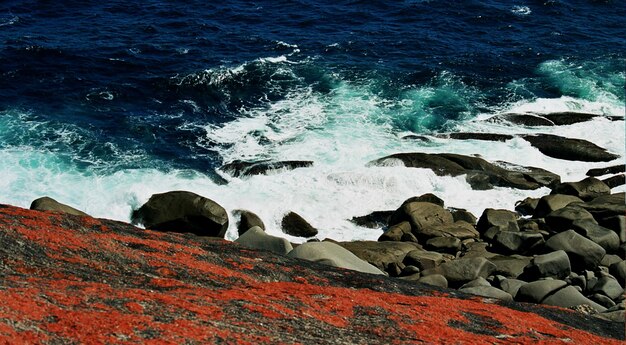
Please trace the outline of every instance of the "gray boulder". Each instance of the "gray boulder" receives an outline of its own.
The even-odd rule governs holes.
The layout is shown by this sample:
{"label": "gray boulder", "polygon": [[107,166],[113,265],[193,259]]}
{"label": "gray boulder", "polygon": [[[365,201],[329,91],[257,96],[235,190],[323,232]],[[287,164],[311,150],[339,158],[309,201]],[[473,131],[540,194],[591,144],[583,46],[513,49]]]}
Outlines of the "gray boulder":
{"label": "gray boulder", "polygon": [[577,205],[569,205],[562,208],[556,210],[552,212],[545,217],[545,221],[550,230],[557,232],[568,230],[572,228],[574,222],[577,221],[586,220],[592,222],[596,222],[592,214]]}
{"label": "gray boulder", "polygon": [[283,238],[269,235],[263,231],[260,227],[254,226],[247,231],[234,241],[235,242],[250,248],[271,251],[283,255],[289,253],[293,248],[290,242]]}
{"label": "gray boulder", "polygon": [[468,287],[459,289],[459,291],[484,297],[497,299],[509,302],[513,301],[513,297],[508,293],[497,288],[490,286],[476,286],[472,287]]}
{"label": "gray boulder", "polygon": [[461,258],[444,263],[437,267],[423,271],[422,274],[427,275],[436,273],[441,274],[447,279],[449,286],[454,287],[458,287],[468,282],[476,279],[480,277],[486,278],[488,276],[496,269],[495,265],[486,259],[481,257],[475,258]]}
{"label": "gray boulder", "polygon": [[499,251],[505,254],[511,254],[516,253],[523,254],[527,253],[538,246],[544,243],[544,239],[542,234],[535,232],[505,231],[501,231],[496,234],[493,243],[494,247],[494,251]]}
{"label": "gray boulder", "polygon": [[540,303],[549,295],[560,289],[564,288],[568,284],[564,281],[560,280],[554,280],[550,279],[548,280],[540,280],[528,283],[521,286],[516,296],[516,300],[525,302]]}
{"label": "gray boulder", "polygon": [[318,234],[318,230],[311,225],[303,218],[298,214],[294,212],[288,212],[283,218],[281,222],[281,226],[284,233],[294,236],[307,238],[315,236]]}
{"label": "gray boulder", "polygon": [[507,278],[516,278],[522,274],[526,266],[530,263],[531,259],[530,257],[519,255],[512,255],[508,256],[502,255],[498,255],[489,257],[489,261],[491,261],[496,267],[495,271],[491,274],[496,274],[501,275]]}
{"label": "gray boulder", "polygon": [[574,139],[562,137],[554,135],[544,134],[536,134],[532,135],[525,135],[521,137],[529,142],[532,146],[537,148],[540,152],[547,156],[555,158],[573,161],[602,162],[612,161],[620,156],[607,152],[606,149],[600,147],[588,141],[581,139]]}
{"label": "gray boulder", "polygon": [[571,266],[569,258],[566,252],[562,250],[558,250],[547,254],[535,256],[530,263],[524,270],[523,277],[527,280],[537,280],[541,278],[550,277],[561,279],[564,279],[570,275],[571,271]]}
{"label": "gray boulder", "polygon": [[419,239],[419,231],[427,227],[453,223],[452,215],[449,211],[438,205],[428,202],[421,202],[420,201],[404,203],[390,218],[390,226],[400,223],[407,220],[411,225],[413,234]]}
{"label": "gray boulder", "polygon": [[609,267],[609,271],[611,275],[615,277],[617,280],[622,286],[622,287],[626,287],[626,260],[622,260],[622,261],[613,264]]}
{"label": "gray boulder", "polygon": [[496,209],[487,208],[483,212],[478,221],[477,225],[477,229],[481,234],[485,232],[490,228],[495,227],[502,231],[519,231],[519,228],[517,224],[517,220],[519,217],[517,213],[512,211],[501,209]]}
{"label": "gray boulder", "polygon": [[405,255],[403,262],[406,266],[414,266],[420,269],[421,271],[439,266],[440,264],[444,262],[444,258],[442,254],[435,252],[420,250],[412,250]]}
{"label": "gray boulder", "polygon": [[411,226],[409,222],[405,221],[394,225],[390,227],[378,238],[378,241],[402,241],[403,236],[407,234],[411,234]]}
{"label": "gray boulder", "polygon": [[436,286],[446,288],[448,287],[448,283],[446,278],[443,275],[439,274],[430,274],[432,275],[423,276],[417,280],[420,283]]}
{"label": "gray boulder", "polygon": [[193,233],[202,236],[219,237],[223,238],[228,227],[228,215],[225,209],[214,201],[191,192],[185,191],[173,191],[164,193],[152,195],[146,203],[133,213],[131,217],[133,224],[142,224],[149,229],[164,231]]}
{"label": "gray boulder", "polygon": [[477,218],[470,212],[464,209],[452,208],[448,208],[448,209],[451,213],[453,217],[453,222],[463,221],[472,225],[475,225],[477,221]]}
{"label": "gray boulder", "polygon": [[573,269],[577,271],[585,269],[589,269],[592,270],[596,268],[606,253],[603,247],[580,235],[573,230],[569,230],[553,236],[545,242],[546,247],[554,251],[562,250],[566,252],[570,260]]}
{"label": "gray boulder", "polygon": [[593,177],[589,177],[577,182],[566,182],[556,185],[552,190],[551,194],[562,194],[575,196],[585,201],[589,201],[600,196],[610,194],[611,189],[605,183],[598,179]]}
{"label": "gray boulder", "polygon": [[48,211],[61,213],[65,213],[80,216],[89,216],[89,215],[79,210],[67,205],[61,203],[52,198],[48,197],[42,197],[33,201],[30,206],[30,210],[44,211]]}
{"label": "gray boulder", "polygon": [[552,212],[562,208],[572,203],[581,203],[584,201],[577,197],[572,195],[558,194],[550,194],[552,195],[547,195],[540,198],[534,211],[533,216],[535,218],[542,218],[546,216]]}
{"label": "gray boulder", "polygon": [[239,235],[241,235],[253,227],[258,227],[263,230],[266,229],[264,224],[260,217],[254,213],[250,211],[246,210],[236,210],[232,212],[237,216],[239,216],[239,220],[237,224],[238,231]]}
{"label": "gray boulder", "polygon": [[598,221],[600,225],[609,229],[617,233],[620,240],[620,243],[626,243],[626,216],[622,215],[618,215],[600,219]]}
{"label": "gray boulder", "polygon": [[473,225],[464,221],[458,221],[451,223],[438,225],[428,226],[414,232],[414,233],[418,239],[427,239],[437,237],[453,237],[462,240],[472,238],[477,239],[480,235]]}
{"label": "gray boulder", "polygon": [[430,239],[426,243],[426,248],[432,250],[445,253],[456,254],[461,248],[461,240],[455,237],[435,237]]}
{"label": "gray boulder", "polygon": [[521,280],[515,279],[506,279],[500,282],[500,289],[508,293],[515,299],[517,299],[517,295],[519,290],[523,285],[528,284],[527,282]]}
{"label": "gray boulder", "polygon": [[421,246],[416,243],[410,242],[388,242],[366,241],[354,241],[350,242],[338,242],[336,243],[351,252],[361,259],[373,265],[383,271],[385,271],[390,264],[395,263],[397,264],[402,262],[407,253],[417,249],[421,249]]}
{"label": "gray boulder", "polygon": [[383,275],[384,274],[381,270],[362,260],[352,253],[344,248],[332,242],[308,242],[298,246],[287,254],[289,257],[307,260],[331,266],[343,268],[357,271],[367,273]]}
{"label": "gray boulder", "polygon": [[571,286],[568,286],[557,291],[543,300],[542,303],[544,304],[562,307],[566,308],[570,308],[579,305],[585,304],[590,306],[600,313],[606,310],[606,308],[591,300],[587,298],[579,291],[575,287]]}
{"label": "gray boulder", "polygon": [[530,215],[534,214],[539,202],[539,198],[532,198],[528,197],[523,200],[516,202],[515,207],[515,211],[524,216]]}
{"label": "gray boulder", "polygon": [[589,239],[603,247],[607,253],[615,253],[620,244],[619,236],[613,231],[599,225],[594,221],[587,219],[583,220],[577,220],[572,223],[572,229]]}
{"label": "gray boulder", "polygon": [[592,292],[600,293],[608,297],[613,300],[617,300],[617,299],[624,294],[624,289],[617,280],[610,277],[605,276],[599,278],[597,282],[591,291]]}

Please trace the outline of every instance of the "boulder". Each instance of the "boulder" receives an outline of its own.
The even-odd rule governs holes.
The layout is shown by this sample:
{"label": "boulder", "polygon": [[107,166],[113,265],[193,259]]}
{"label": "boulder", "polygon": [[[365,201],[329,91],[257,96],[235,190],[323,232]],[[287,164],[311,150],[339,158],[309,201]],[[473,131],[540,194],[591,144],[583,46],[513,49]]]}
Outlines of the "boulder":
{"label": "boulder", "polygon": [[604,218],[599,219],[598,221],[600,225],[609,229],[617,233],[621,243],[626,243],[626,216],[622,215],[617,216],[612,216]]}
{"label": "boulder", "polygon": [[599,168],[589,169],[586,174],[587,176],[591,176],[596,177],[609,174],[615,174],[622,173],[626,172],[626,165],[622,164],[618,164],[618,165],[611,166],[603,168]]}
{"label": "boulder", "polygon": [[599,313],[600,314],[595,314],[592,316],[599,318],[603,320],[607,320],[612,321],[616,323],[624,323],[626,319],[625,311],[623,310],[615,310],[615,311]]}
{"label": "boulder", "polygon": [[519,201],[516,202],[515,207],[515,211],[523,216],[532,215],[534,214],[537,206],[539,202],[539,198],[532,198],[528,197],[523,200]]}
{"label": "boulder", "polygon": [[438,252],[447,253],[455,255],[461,248],[461,242],[458,238],[452,237],[436,237],[429,239],[426,243],[426,248]]}
{"label": "boulder", "polygon": [[378,241],[402,241],[403,236],[407,234],[411,234],[411,226],[409,222],[404,221],[404,222],[399,223],[392,226],[381,235],[378,239]]}
{"label": "boulder", "polygon": [[558,209],[552,212],[545,217],[545,221],[550,230],[555,232],[559,232],[571,229],[575,221],[583,221],[596,222],[593,215],[583,208],[576,205],[568,205],[568,206]]}
{"label": "boulder", "polygon": [[416,197],[412,197],[404,201],[403,204],[406,204],[412,202],[426,202],[434,204],[439,206],[443,208],[444,206],[444,200],[431,193],[427,193]]}
{"label": "boulder", "polygon": [[621,287],[626,287],[626,260],[622,260],[621,262],[615,263],[610,266],[609,267],[609,271],[611,275],[615,277],[618,282],[623,286]]}
{"label": "boulder", "polygon": [[620,156],[607,152],[606,149],[600,147],[588,141],[581,139],[576,139],[566,138],[554,135],[546,134],[534,134],[532,135],[523,135],[522,138],[529,142],[532,146],[536,148],[545,155],[554,158],[575,161],[598,162],[606,162],[614,160]]}
{"label": "boulder", "polygon": [[449,133],[438,135],[437,137],[454,139],[461,140],[472,140],[493,141],[497,141],[504,142],[513,139],[514,137],[513,135],[503,134],[485,133],[479,132],[475,133],[463,132],[457,132],[453,133]]}
{"label": "boulder", "polygon": [[577,182],[566,182],[556,185],[552,190],[551,194],[563,194],[575,196],[585,201],[589,201],[600,196],[610,194],[611,190],[605,183],[598,179],[593,177],[589,177]]}
{"label": "boulder", "polygon": [[455,222],[462,221],[466,222],[472,225],[475,225],[477,221],[477,218],[470,212],[464,209],[452,208],[448,208],[448,209],[451,213],[453,217],[453,221]]}
{"label": "boulder", "polygon": [[400,223],[407,220],[411,225],[413,234],[419,239],[419,233],[423,228],[427,227],[453,223],[453,219],[451,213],[440,206],[429,202],[423,202],[416,201],[405,203],[390,217],[390,226]]}
{"label": "boulder", "polygon": [[457,222],[439,225],[427,226],[417,231],[413,231],[418,239],[426,239],[438,237],[453,237],[462,240],[471,238],[478,239],[480,235],[474,226],[464,221],[457,221]]}
{"label": "boulder", "polygon": [[495,236],[493,243],[493,247],[494,251],[498,251],[507,254],[519,253],[520,254],[525,254],[544,243],[544,239],[542,234],[534,232],[506,231],[500,231]]}
{"label": "boulder", "polygon": [[228,215],[225,209],[214,201],[191,192],[185,191],[173,191],[164,193],[152,195],[148,202],[132,213],[132,220],[134,224],[143,224],[146,228],[154,230],[177,232],[187,232],[202,236],[219,237],[223,238],[228,227]]}
{"label": "boulder", "polygon": [[606,252],[601,246],[586,238],[580,235],[573,230],[569,230],[553,236],[546,241],[546,247],[553,251],[563,250],[568,254],[572,268],[576,271],[587,269],[594,270],[601,261]]}
{"label": "boulder", "polygon": [[600,265],[608,268],[612,265],[620,262],[624,260],[618,255],[612,254],[606,254],[601,261]]}
{"label": "boulder", "polygon": [[232,212],[239,216],[239,220],[237,224],[238,233],[241,235],[253,227],[258,227],[265,232],[265,226],[263,222],[258,215],[250,211],[246,210],[236,210]]}
{"label": "boulder", "polygon": [[575,287],[571,286],[568,286],[557,291],[551,295],[545,298],[542,302],[544,304],[562,307],[566,308],[570,308],[579,305],[586,304],[590,306],[598,312],[602,312],[606,310],[606,308],[591,300],[587,298],[579,291]]}
{"label": "boulder", "polygon": [[610,188],[612,189],[619,186],[626,184],[626,175],[624,174],[618,174],[620,175],[615,175],[602,180],[600,180]]}
{"label": "boulder", "polygon": [[501,275],[507,278],[516,278],[524,272],[524,268],[529,264],[532,258],[530,257],[519,255],[513,255],[509,256],[501,255],[496,255],[488,258],[496,267],[496,268],[492,274],[496,274]]}
{"label": "boulder", "polygon": [[298,168],[311,167],[314,163],[311,161],[264,161],[252,162],[237,160],[226,164],[219,168],[221,170],[234,177],[238,177],[267,174],[269,172],[280,170],[292,170]]}
{"label": "boulder", "polygon": [[392,263],[402,263],[406,254],[414,250],[422,248],[417,243],[409,242],[388,242],[366,241],[354,241],[350,242],[338,242],[337,244],[351,252],[361,259],[377,267],[383,271]]}
{"label": "boulder", "polygon": [[590,299],[606,308],[609,308],[615,306],[616,304],[612,299],[604,295],[599,293],[596,293],[587,297],[591,298]]}
{"label": "boulder", "polygon": [[489,281],[482,277],[480,277],[467,283],[461,286],[459,289],[474,287],[481,286],[492,286],[489,282]]}
{"label": "boulder", "polygon": [[481,234],[485,232],[492,227],[497,227],[501,231],[519,231],[519,228],[517,224],[517,220],[519,217],[517,213],[512,211],[501,209],[496,209],[486,208],[480,217],[477,224],[477,229]]}
{"label": "boulder", "polygon": [[515,279],[506,279],[502,281],[501,281],[499,285],[500,285],[500,289],[508,293],[515,299],[517,299],[517,295],[519,290],[523,285],[528,284],[527,282],[521,280]]}
{"label": "boulder", "polygon": [[591,291],[591,292],[600,293],[608,297],[613,300],[617,300],[617,299],[624,294],[624,289],[617,280],[607,276],[604,276],[599,278],[597,282]]}
{"label": "boulder", "polygon": [[373,229],[386,227],[389,221],[389,217],[393,214],[394,211],[375,211],[367,215],[362,216],[354,217],[350,220],[352,223],[362,227],[371,228]]}
{"label": "boulder", "polygon": [[284,238],[268,235],[264,230],[257,226],[253,226],[233,242],[235,242],[247,247],[257,249],[265,250],[284,255],[290,252],[293,248],[290,242]]}
{"label": "boulder", "polygon": [[624,216],[626,212],[625,192],[621,192],[619,193],[602,195],[594,198],[592,200],[582,204],[580,206],[584,208],[593,215],[595,219],[599,220],[600,219],[616,216]]}
{"label": "boulder", "polygon": [[546,297],[563,288],[568,285],[565,281],[548,279],[549,280],[540,280],[528,283],[521,286],[517,294],[516,299],[518,301],[537,303],[541,303]]}
{"label": "boulder", "polygon": [[403,262],[406,266],[414,266],[420,269],[421,271],[439,266],[440,264],[444,262],[444,258],[442,254],[435,252],[420,250],[412,250],[405,255]]}
{"label": "boulder", "polygon": [[542,218],[546,216],[554,211],[558,210],[572,203],[583,203],[583,200],[577,197],[572,195],[558,194],[550,194],[540,198],[534,211],[533,216],[535,218]]}
{"label": "boulder", "polygon": [[332,242],[308,242],[298,246],[287,254],[289,257],[307,260],[331,266],[343,268],[361,272],[381,275],[385,274],[381,270],[362,260],[352,253],[344,248]]}
{"label": "boulder", "polygon": [[542,278],[549,277],[560,279],[564,279],[570,275],[571,271],[571,265],[567,253],[561,249],[550,253],[536,256],[532,259],[529,265],[525,267],[523,275],[524,279],[532,281]]}
{"label": "boulder", "polygon": [[89,215],[79,210],[67,205],[61,203],[52,198],[48,197],[42,197],[33,201],[30,206],[30,210],[44,211],[48,211],[61,213],[65,213],[80,216],[87,216]]}
{"label": "boulder", "polygon": [[446,279],[443,275],[439,274],[431,274],[431,275],[420,277],[417,281],[420,283],[446,288],[448,287],[448,283]]}
{"label": "boulder", "polygon": [[473,287],[468,287],[459,289],[459,291],[466,293],[472,294],[488,298],[492,298],[502,300],[508,302],[512,302],[513,298],[510,294],[497,288],[490,286],[475,286]]}
{"label": "boulder", "polygon": [[454,287],[458,287],[468,282],[476,279],[480,277],[486,278],[488,276],[496,269],[495,265],[486,259],[481,257],[475,258],[462,258],[450,261],[442,264],[437,267],[423,271],[421,275],[427,275],[436,273],[441,274],[447,279],[449,286]]}
{"label": "boulder", "polygon": [[318,230],[311,225],[303,218],[298,214],[294,212],[289,212],[282,218],[281,225],[283,232],[292,236],[308,238],[318,235]]}
{"label": "boulder", "polygon": [[620,244],[619,236],[613,231],[607,228],[605,228],[597,224],[594,220],[585,219],[583,220],[577,220],[572,223],[572,229],[589,239],[603,247],[607,253],[615,253]]}

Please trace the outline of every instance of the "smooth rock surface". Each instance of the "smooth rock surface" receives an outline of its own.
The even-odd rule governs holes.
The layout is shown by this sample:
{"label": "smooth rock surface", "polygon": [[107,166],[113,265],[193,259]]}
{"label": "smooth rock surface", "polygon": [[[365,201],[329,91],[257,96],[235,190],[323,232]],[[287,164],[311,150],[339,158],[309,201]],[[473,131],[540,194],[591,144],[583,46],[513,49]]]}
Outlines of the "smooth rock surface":
{"label": "smooth rock surface", "polygon": [[574,270],[588,269],[592,270],[596,268],[606,253],[602,247],[590,240],[578,234],[573,230],[569,230],[553,236],[546,241],[546,247],[554,251],[562,250],[566,252],[570,260],[571,265]]}
{"label": "smooth rock surface", "polygon": [[352,253],[344,248],[334,243],[328,242],[308,242],[298,246],[288,253],[288,257],[302,259],[330,266],[343,268],[360,272],[374,274],[384,274],[381,270],[362,260]]}
{"label": "smooth rock surface", "polygon": [[247,247],[257,249],[270,251],[279,254],[285,255],[290,252],[293,248],[290,242],[286,239],[270,235],[264,232],[264,230],[257,226],[254,226],[247,231],[234,241],[235,242]]}
{"label": "smooth rock surface", "polygon": [[83,216],[87,216],[89,215],[77,209],[59,202],[52,198],[48,197],[42,197],[33,201],[30,206],[31,210],[45,211],[60,212],[74,215]]}

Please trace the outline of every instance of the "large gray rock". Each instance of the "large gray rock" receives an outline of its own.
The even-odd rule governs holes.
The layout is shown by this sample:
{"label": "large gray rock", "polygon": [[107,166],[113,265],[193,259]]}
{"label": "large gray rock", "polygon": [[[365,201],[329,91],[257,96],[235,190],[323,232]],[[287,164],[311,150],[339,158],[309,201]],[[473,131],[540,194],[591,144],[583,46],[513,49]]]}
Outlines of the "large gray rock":
{"label": "large gray rock", "polygon": [[461,240],[455,237],[435,237],[430,239],[426,243],[426,248],[433,251],[452,254],[456,254],[461,248]]}
{"label": "large gray rock", "polygon": [[524,270],[523,278],[527,280],[536,280],[541,278],[550,277],[561,279],[563,279],[569,276],[571,272],[571,265],[567,253],[561,249],[547,254],[535,256],[530,263]]}
{"label": "large gray rock", "polygon": [[528,197],[523,200],[517,201],[515,205],[515,211],[524,216],[530,215],[534,214],[539,202],[539,198],[532,198]]}
{"label": "large gray rock", "polygon": [[620,244],[620,240],[618,234],[611,230],[598,225],[595,221],[587,220],[577,220],[573,222],[572,227],[573,230],[603,247],[607,253],[615,253]]}
{"label": "large gray rock", "polygon": [[337,244],[351,252],[361,259],[373,265],[383,271],[391,264],[398,264],[402,262],[407,253],[417,249],[421,249],[421,246],[416,243],[410,242],[388,242],[366,241],[354,241],[350,242],[338,242]]}
{"label": "large gray rock", "polygon": [[421,283],[440,287],[447,288],[448,284],[447,280],[443,275],[439,274],[431,274],[431,275],[420,277],[417,281]]}
{"label": "large gray rock", "polygon": [[612,161],[620,156],[607,152],[606,149],[600,147],[588,141],[581,139],[574,139],[562,137],[554,135],[545,134],[523,135],[522,137],[541,152],[547,156],[555,158],[573,161],[602,162]]}
{"label": "large gray rock", "polygon": [[577,197],[572,195],[558,194],[550,194],[552,195],[547,195],[540,198],[534,211],[533,216],[535,218],[542,218],[554,211],[562,208],[572,203],[581,203],[584,201]]}
{"label": "large gray rock", "polygon": [[624,294],[624,289],[617,280],[607,276],[599,277],[598,281],[593,288],[592,292],[600,293],[612,299],[612,300],[616,300]]}
{"label": "large gray rock", "polygon": [[526,282],[521,280],[515,279],[506,279],[500,282],[500,289],[508,293],[515,299],[517,299],[517,297],[516,297],[518,293],[520,288],[524,285],[529,284]]}
{"label": "large gray rock", "polygon": [[448,209],[452,214],[454,222],[463,221],[469,224],[474,225],[476,224],[477,220],[477,218],[470,212],[464,209],[454,208],[448,208]]}
{"label": "large gray rock", "polygon": [[250,248],[265,250],[284,255],[290,252],[293,248],[290,242],[286,239],[266,234],[260,227],[256,226],[251,228],[234,241],[235,242]]}
{"label": "large gray rock", "polygon": [[384,274],[381,270],[362,260],[352,253],[344,248],[332,242],[309,242],[300,245],[287,254],[289,257],[302,259],[319,263],[331,266],[343,268],[357,271],[367,273],[383,275]]}
{"label": "large gray rock", "polygon": [[428,226],[414,232],[414,233],[418,239],[427,239],[437,237],[453,237],[462,240],[472,238],[478,239],[480,235],[473,225],[464,221],[455,221],[457,222],[447,224]]}
{"label": "large gray rock", "polygon": [[411,225],[413,234],[419,239],[419,234],[421,230],[428,227],[454,223],[452,215],[449,211],[438,205],[428,202],[421,202],[417,201],[404,203],[390,218],[390,226],[400,223],[407,220]]}
{"label": "large gray rock", "polygon": [[568,230],[572,228],[574,222],[577,221],[586,220],[592,222],[596,222],[592,214],[577,205],[569,205],[562,208],[556,210],[552,212],[545,217],[545,221],[550,230],[557,232]]}
{"label": "large gray rock", "polygon": [[598,179],[593,177],[589,177],[577,182],[566,182],[556,185],[552,190],[551,194],[562,194],[575,196],[585,201],[589,201],[600,196],[610,194],[611,190],[605,183]]}
{"label": "large gray rock", "polygon": [[598,221],[600,225],[609,229],[610,229],[616,233],[620,239],[620,243],[626,243],[626,216],[622,215],[612,216],[605,218],[599,219]]}
{"label": "large gray rock", "polygon": [[489,282],[489,281],[482,277],[480,277],[467,283],[462,285],[459,289],[481,286],[492,286]]}
{"label": "large gray rock", "polygon": [[303,218],[298,214],[294,212],[288,212],[283,218],[281,222],[281,226],[284,233],[294,236],[299,237],[303,237],[307,238],[312,237],[318,234],[318,230],[311,225]]}
{"label": "large gray rock", "polygon": [[214,201],[191,192],[185,191],[174,191],[152,195],[148,201],[131,215],[133,224],[142,224],[147,228],[155,230],[178,232],[187,232],[196,234],[202,236],[221,237],[223,238],[228,227],[228,215],[225,209]]}
{"label": "large gray rock", "polygon": [[606,310],[606,308],[591,300],[587,298],[578,291],[574,286],[568,286],[557,291],[553,294],[544,299],[542,302],[544,304],[562,307],[566,308],[570,308],[576,306],[586,304],[594,308],[597,312],[602,312]]}
{"label": "large gray rock", "polygon": [[528,283],[521,286],[516,296],[516,300],[526,302],[540,303],[549,295],[560,289],[564,288],[568,284],[564,281],[560,280],[553,280],[540,280],[533,282]]}
{"label": "large gray rock", "polygon": [[623,286],[621,287],[626,287],[626,260],[622,260],[621,262],[615,263],[610,266],[609,269],[610,274],[616,278],[618,282]]}
{"label": "large gray rock", "polygon": [[481,234],[485,232],[489,229],[493,227],[497,227],[501,231],[519,231],[517,220],[519,217],[517,213],[512,211],[501,209],[496,209],[486,208],[483,212],[478,221],[477,225],[477,229]]}
{"label": "large gray rock", "polygon": [[468,287],[459,289],[459,291],[484,297],[497,299],[509,302],[513,301],[513,297],[508,293],[497,288],[490,286],[476,286],[472,287]]}
{"label": "large gray rock", "polygon": [[406,254],[403,260],[403,264],[407,266],[414,266],[420,269],[421,271],[439,266],[440,264],[444,262],[444,258],[442,254],[436,252],[420,250],[412,250]]}
{"label": "large gray rock", "polygon": [[502,231],[497,233],[493,241],[494,251],[502,252],[505,254],[512,254],[514,253],[525,254],[544,243],[544,239],[542,234],[534,232],[506,231]]}
{"label": "large gray rock", "polygon": [[375,211],[363,216],[357,216],[350,219],[350,222],[359,226],[369,228],[376,229],[385,227],[388,224],[389,218],[393,213],[395,211],[390,210],[386,211]]}
{"label": "large gray rock", "polygon": [[437,274],[442,274],[447,280],[450,287],[458,287],[468,282],[476,279],[480,277],[486,278],[488,276],[496,269],[495,265],[486,259],[481,257],[475,258],[461,258],[444,263],[437,267],[423,271],[422,275]]}
{"label": "large gray rock", "polygon": [[577,271],[585,269],[589,269],[592,270],[596,268],[606,253],[603,247],[580,235],[573,230],[569,230],[553,236],[546,241],[546,247],[554,251],[562,250],[566,252],[570,260],[573,269]]}
{"label": "large gray rock", "polygon": [[402,241],[403,236],[411,233],[411,226],[409,222],[405,221],[394,225],[388,228],[378,239],[378,241]]}
{"label": "large gray rock", "polygon": [[71,214],[81,216],[89,216],[89,215],[79,210],[67,205],[61,203],[52,198],[48,197],[42,197],[33,201],[30,206],[31,210],[43,211],[47,211]]}
{"label": "large gray rock", "polygon": [[232,212],[240,218],[237,224],[238,231],[239,235],[241,235],[253,227],[258,227],[263,230],[266,229],[264,224],[260,217],[254,213],[250,211],[246,210],[236,210]]}
{"label": "large gray rock", "polygon": [[489,257],[489,261],[491,261],[496,267],[495,271],[491,274],[496,274],[501,275],[507,278],[516,278],[522,274],[525,267],[531,262],[531,257],[524,256],[520,255],[513,255],[509,256],[501,255],[497,255],[495,256]]}
{"label": "large gray rock", "polygon": [[619,193],[603,195],[594,198],[590,201],[580,205],[592,214],[596,220],[598,220],[615,216],[622,216],[626,214],[626,208],[625,195],[624,191]]}

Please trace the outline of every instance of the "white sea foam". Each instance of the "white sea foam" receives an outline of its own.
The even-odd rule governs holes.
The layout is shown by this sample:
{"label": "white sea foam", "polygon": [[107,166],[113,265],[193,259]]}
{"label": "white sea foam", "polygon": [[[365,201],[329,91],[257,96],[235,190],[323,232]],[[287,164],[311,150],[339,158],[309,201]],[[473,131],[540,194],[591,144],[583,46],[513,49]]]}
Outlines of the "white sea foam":
{"label": "white sea foam", "polygon": [[523,6],[517,5],[511,9],[511,12],[517,15],[524,16],[528,15],[532,13],[531,9],[527,6]]}

